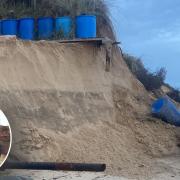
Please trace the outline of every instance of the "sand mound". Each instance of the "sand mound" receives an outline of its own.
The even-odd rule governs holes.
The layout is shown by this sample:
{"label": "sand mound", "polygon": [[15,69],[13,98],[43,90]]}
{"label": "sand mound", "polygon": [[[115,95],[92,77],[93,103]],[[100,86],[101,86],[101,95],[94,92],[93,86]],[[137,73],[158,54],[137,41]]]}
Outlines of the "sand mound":
{"label": "sand mound", "polygon": [[107,174],[135,175],[142,174],[147,175],[154,171],[154,163],[151,158],[178,152],[175,134],[175,128],[157,121],[148,116],[151,100],[148,94],[143,87],[132,75],[129,71],[117,49],[114,50],[112,67],[110,72],[105,72],[105,54],[104,50],[91,46],[79,44],[64,45],[53,42],[37,42],[7,41],[0,42],[0,101],[1,109],[5,112],[11,123],[13,134],[13,146],[11,154],[11,158],[19,160],[50,161],[89,162],[102,162],[108,165]]}

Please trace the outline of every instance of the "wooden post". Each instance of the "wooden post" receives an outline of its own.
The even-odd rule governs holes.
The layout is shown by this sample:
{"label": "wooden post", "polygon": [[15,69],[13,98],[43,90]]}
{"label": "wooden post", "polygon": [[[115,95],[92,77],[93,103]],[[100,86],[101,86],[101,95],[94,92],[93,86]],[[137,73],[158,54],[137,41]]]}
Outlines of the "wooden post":
{"label": "wooden post", "polygon": [[112,61],[112,45],[113,44],[109,43],[105,45],[106,57],[106,71],[109,72],[110,70],[111,65]]}

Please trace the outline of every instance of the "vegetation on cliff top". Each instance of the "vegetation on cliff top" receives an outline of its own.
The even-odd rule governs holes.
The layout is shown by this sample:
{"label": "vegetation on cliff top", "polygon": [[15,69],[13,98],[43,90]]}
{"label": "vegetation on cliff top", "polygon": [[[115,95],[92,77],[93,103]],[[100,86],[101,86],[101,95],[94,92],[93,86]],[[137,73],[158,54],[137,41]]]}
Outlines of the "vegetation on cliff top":
{"label": "vegetation on cliff top", "polygon": [[148,91],[154,91],[160,89],[163,85],[169,88],[170,90],[171,91],[167,93],[168,96],[175,101],[180,103],[180,90],[172,87],[166,83],[165,84],[166,72],[165,68],[161,68],[155,72],[152,72],[145,67],[141,59],[130,55],[128,54],[123,54],[123,57],[127,65],[131,71],[144,86]]}
{"label": "vegetation on cliff top", "polygon": [[155,72],[152,72],[150,71],[146,68],[145,67],[141,59],[127,54],[123,54],[124,59],[128,66],[131,71],[137,78],[145,87],[148,91],[151,91],[159,89],[164,83],[166,76],[166,72],[165,68],[161,68]]}
{"label": "vegetation on cliff top", "polygon": [[103,27],[109,27],[112,33],[111,36],[114,34],[111,21],[110,16],[109,10],[105,1],[106,0],[1,0],[0,3],[0,14],[1,18],[6,18],[14,16],[15,18],[28,17],[35,17],[35,18],[43,16],[50,16],[54,17],[61,16],[70,16],[74,18],[76,16],[82,14],[93,14],[97,16],[97,29],[99,37],[101,35],[100,30]]}

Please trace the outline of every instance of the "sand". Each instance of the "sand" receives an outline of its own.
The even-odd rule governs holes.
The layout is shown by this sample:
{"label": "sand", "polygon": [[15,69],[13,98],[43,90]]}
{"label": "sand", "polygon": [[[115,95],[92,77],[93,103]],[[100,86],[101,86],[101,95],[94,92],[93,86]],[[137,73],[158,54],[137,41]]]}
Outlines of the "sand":
{"label": "sand", "polygon": [[2,164],[4,160],[6,157],[7,156],[1,155],[0,158],[0,164]]}
{"label": "sand", "polygon": [[[62,180],[112,180],[179,180],[180,178],[180,165],[179,156],[170,157],[168,156],[169,157],[159,158],[161,159],[156,159],[156,166],[157,170],[156,171],[152,176],[153,177],[147,177],[130,178],[124,177],[120,175],[121,176],[114,176],[108,175],[104,173],[83,172],[76,172],[46,171],[33,171],[19,170],[0,172],[0,176],[1,178],[4,174],[3,178],[9,176],[13,178],[9,179],[6,180],[15,180],[14,176],[18,177],[17,180],[21,180],[21,178],[24,180],[27,178],[27,180],[32,180],[30,179],[37,180],[41,180],[39,179],[48,180],[55,180],[53,179]],[[7,179],[2,179],[5,180]]]}
{"label": "sand", "polygon": [[0,102],[1,108],[5,113],[10,121],[13,133],[13,144],[10,159],[29,161],[50,161],[83,162],[101,162],[107,164],[107,170],[104,174],[115,176],[123,176],[127,178],[140,178],[138,177],[151,178],[158,170],[167,171],[162,167],[156,166],[156,158],[161,158],[168,155],[175,155],[180,153],[178,146],[177,132],[179,129],[151,117],[150,112],[150,106],[153,99],[138,80],[134,78],[128,69],[117,48],[113,52],[113,59],[110,72],[105,72],[105,54],[104,50],[92,46],[79,44],[64,45],[56,42],[28,42],[4,40],[0,41]]}

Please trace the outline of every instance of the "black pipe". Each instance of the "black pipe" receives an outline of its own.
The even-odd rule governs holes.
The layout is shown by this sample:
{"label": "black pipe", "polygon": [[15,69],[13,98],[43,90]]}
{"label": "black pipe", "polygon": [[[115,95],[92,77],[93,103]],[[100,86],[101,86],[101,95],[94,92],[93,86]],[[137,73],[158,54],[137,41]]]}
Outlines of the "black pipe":
{"label": "black pipe", "polygon": [[41,162],[6,162],[2,167],[3,171],[5,169],[13,169],[30,170],[44,170],[61,171],[59,170],[66,171],[86,171],[97,172],[101,172],[105,171],[106,167],[106,165],[104,164],[92,164],[74,163],[65,163]]}

